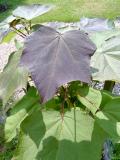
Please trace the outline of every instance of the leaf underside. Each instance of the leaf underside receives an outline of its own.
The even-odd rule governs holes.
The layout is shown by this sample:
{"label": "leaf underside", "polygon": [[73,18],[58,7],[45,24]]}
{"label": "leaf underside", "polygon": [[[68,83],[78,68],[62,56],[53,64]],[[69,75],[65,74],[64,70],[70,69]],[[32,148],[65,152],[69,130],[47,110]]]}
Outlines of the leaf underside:
{"label": "leaf underside", "polygon": [[20,6],[13,11],[13,15],[17,17],[23,18],[27,20],[30,20],[47,12],[51,10],[53,6],[49,5],[34,4],[31,5],[21,6]]}
{"label": "leaf underside", "polygon": [[90,67],[89,65],[90,61],[90,57],[92,56],[96,49],[95,45],[92,42],[87,36],[87,35],[82,32],[77,30],[65,32],[66,33],[62,34],[51,28],[43,26],[41,26],[40,29],[32,34],[27,38],[21,60],[21,65],[26,66],[30,73],[37,87],[43,98],[43,102],[44,102],[52,98],[58,88],[59,87],[71,81],[78,80],[89,83],[90,81]]}
{"label": "leaf underside", "polygon": [[97,33],[93,34],[92,38],[94,42],[97,46],[97,49],[95,53],[91,59],[91,66],[94,70],[92,74],[92,76],[94,80],[103,81],[107,80],[120,81],[120,68],[119,70],[120,62],[120,31],[115,30],[114,32],[114,30],[110,32]]}

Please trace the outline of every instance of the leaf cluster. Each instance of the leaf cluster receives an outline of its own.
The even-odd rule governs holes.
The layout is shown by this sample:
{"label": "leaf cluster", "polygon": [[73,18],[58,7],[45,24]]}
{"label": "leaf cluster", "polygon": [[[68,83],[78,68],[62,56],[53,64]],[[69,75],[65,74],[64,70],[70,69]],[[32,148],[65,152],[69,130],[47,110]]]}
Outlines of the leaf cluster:
{"label": "leaf cluster", "polygon": [[[109,91],[112,91],[115,82],[119,81],[120,74],[119,70],[120,62],[120,45],[119,41],[120,37],[120,31],[114,29],[110,31],[96,32],[87,35],[86,33],[80,30],[69,30],[62,32],[49,27],[37,24],[38,25],[33,25],[30,20],[44,13],[51,9],[51,6],[37,5],[33,5],[31,6],[23,6],[19,7],[14,11],[12,16],[2,23],[8,29],[12,28],[15,31],[25,39],[24,48],[22,43],[15,41],[17,51],[10,55],[8,62],[0,76],[0,98],[2,102],[1,108],[3,109],[6,115],[10,115],[6,119],[4,132],[6,141],[10,143],[17,135],[19,138],[19,142],[13,157],[13,160],[58,160],[66,159],[73,160],[100,160],[102,157],[102,150],[105,140],[110,139],[116,143],[120,143],[120,97],[114,95]],[[6,109],[10,99],[18,89],[23,89],[24,96]],[[105,81],[105,89],[101,91],[90,86],[92,81],[95,83],[99,81]],[[22,25],[22,29],[17,29],[18,25]],[[106,85],[109,81],[110,85]],[[107,91],[105,91],[106,87],[107,86]]]}

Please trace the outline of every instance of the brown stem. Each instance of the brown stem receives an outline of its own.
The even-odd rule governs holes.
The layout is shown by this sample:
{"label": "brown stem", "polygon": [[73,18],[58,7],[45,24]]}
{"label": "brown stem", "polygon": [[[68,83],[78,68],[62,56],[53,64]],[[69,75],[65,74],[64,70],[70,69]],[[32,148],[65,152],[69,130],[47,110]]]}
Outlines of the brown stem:
{"label": "brown stem", "polygon": [[31,31],[32,28],[31,21],[29,21],[29,27]]}
{"label": "brown stem", "polygon": [[76,108],[74,104],[74,134],[75,132],[74,136],[75,134],[74,140],[76,143]]}
{"label": "brown stem", "polygon": [[26,26],[25,29],[28,35],[31,33],[29,31]]}
{"label": "brown stem", "polygon": [[13,31],[23,38],[26,38],[24,36],[19,33],[15,30]]}
{"label": "brown stem", "polygon": [[64,114],[64,101],[61,106],[61,114],[62,120],[63,122]]}
{"label": "brown stem", "polygon": [[64,106],[66,99],[66,87],[65,89],[62,85],[62,89],[64,90],[64,99],[61,105],[61,114],[62,120],[63,122],[64,114]]}
{"label": "brown stem", "polygon": [[[26,34],[23,33],[23,32],[21,32],[20,30],[18,30],[13,26],[12,28],[17,32],[17,34],[21,35],[23,37],[25,38],[26,37]],[[19,32],[19,33],[18,33]],[[20,34],[19,33],[20,33]],[[21,34],[22,34],[22,35]]]}

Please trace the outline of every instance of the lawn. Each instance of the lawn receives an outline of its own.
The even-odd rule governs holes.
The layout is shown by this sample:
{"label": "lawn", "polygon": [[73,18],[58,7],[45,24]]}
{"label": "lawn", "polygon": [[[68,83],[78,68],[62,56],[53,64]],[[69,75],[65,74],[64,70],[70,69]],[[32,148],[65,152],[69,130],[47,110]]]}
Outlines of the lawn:
{"label": "lawn", "polygon": [[[0,20],[2,20],[11,14],[12,10],[16,8],[18,6],[23,4],[42,3],[50,3],[55,5],[56,6],[54,10],[47,14],[34,20],[35,22],[52,21],[64,21],[68,22],[73,21],[79,21],[80,17],[86,16],[89,17],[100,17],[111,18],[115,18],[116,16],[120,16],[120,0],[8,0],[9,6],[9,10],[4,13],[1,13],[0,16]],[[0,0],[0,1],[4,1],[2,0]]]}
{"label": "lawn", "polygon": [[35,19],[35,22],[52,21],[68,21],[66,22],[73,21],[78,21],[80,18],[81,17],[85,16],[90,17],[100,17],[111,18],[115,18],[116,16],[120,16],[120,0],[8,0],[9,6],[9,10],[4,13],[1,13],[0,16],[0,20],[2,20],[11,14],[12,10],[16,8],[18,6],[23,4],[42,3],[51,3],[56,5],[55,9],[49,13],[39,18]]}

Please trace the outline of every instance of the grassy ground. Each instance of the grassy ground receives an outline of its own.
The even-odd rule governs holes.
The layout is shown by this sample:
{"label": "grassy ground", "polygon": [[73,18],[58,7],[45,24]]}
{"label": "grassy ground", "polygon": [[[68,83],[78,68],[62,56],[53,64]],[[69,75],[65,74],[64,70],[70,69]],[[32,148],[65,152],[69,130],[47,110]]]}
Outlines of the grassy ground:
{"label": "grassy ground", "polygon": [[[52,21],[68,21],[66,22],[73,21],[78,21],[80,18],[81,17],[85,16],[90,17],[100,17],[111,18],[115,18],[116,16],[120,16],[120,0],[8,0],[9,6],[9,10],[4,13],[1,13],[0,16],[0,21],[2,20],[11,14],[12,10],[16,8],[18,6],[23,4],[40,3],[51,3],[56,5],[56,7],[54,10],[47,14],[34,20],[35,22]],[[3,1],[5,0],[0,0],[0,2]]]}

